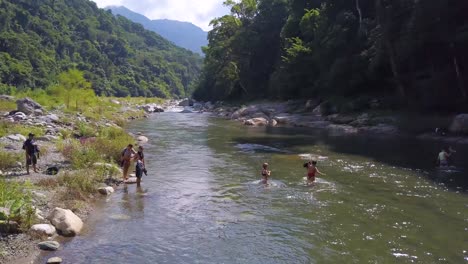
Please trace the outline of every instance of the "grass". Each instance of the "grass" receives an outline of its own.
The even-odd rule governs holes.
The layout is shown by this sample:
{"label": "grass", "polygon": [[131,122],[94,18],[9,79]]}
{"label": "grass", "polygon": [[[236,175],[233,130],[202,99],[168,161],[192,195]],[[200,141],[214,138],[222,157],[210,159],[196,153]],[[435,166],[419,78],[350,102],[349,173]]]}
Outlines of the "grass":
{"label": "grass", "polygon": [[20,134],[26,137],[29,133],[33,133],[37,136],[43,136],[45,133],[45,129],[41,127],[35,126],[28,126],[10,122],[6,121],[0,121],[0,137],[1,137],[13,134]]}
{"label": "grass", "polygon": [[6,181],[5,179],[0,179],[0,207],[7,208],[10,214],[0,213],[0,220],[7,221],[16,221],[21,227],[24,230],[28,229],[32,224],[34,220],[35,216],[35,211],[32,205],[30,190],[33,186],[28,182],[22,183],[10,181]]}
{"label": "grass", "polygon": [[15,110],[17,106],[16,107],[16,102],[12,101],[4,100],[0,99],[0,111],[5,112],[9,112]]}
{"label": "grass", "polygon": [[[0,170],[4,170],[12,168],[16,166],[16,162],[19,161],[23,161],[25,156],[20,153],[15,153],[7,151],[1,151],[0,154]],[[1,145],[0,148],[3,148]]]}

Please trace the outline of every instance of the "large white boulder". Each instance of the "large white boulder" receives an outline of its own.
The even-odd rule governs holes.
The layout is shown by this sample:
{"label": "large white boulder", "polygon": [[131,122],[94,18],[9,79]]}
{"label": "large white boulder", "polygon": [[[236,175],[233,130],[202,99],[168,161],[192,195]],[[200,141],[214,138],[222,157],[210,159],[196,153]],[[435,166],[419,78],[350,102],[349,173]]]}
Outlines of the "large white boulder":
{"label": "large white boulder", "polygon": [[270,123],[269,122],[267,119],[263,118],[251,118],[253,119],[249,119],[244,122],[244,125],[251,126],[266,126]]}
{"label": "large white boulder", "polygon": [[458,114],[454,119],[449,129],[450,132],[460,134],[468,134],[468,114]]}
{"label": "large white boulder", "polygon": [[138,142],[141,143],[145,143],[149,141],[149,139],[147,137],[143,136],[138,136],[137,139]]}
{"label": "large white boulder", "polygon": [[30,228],[30,232],[34,235],[41,236],[53,236],[56,232],[56,228],[53,226],[49,224],[37,224],[35,225],[34,225]]}
{"label": "large white boulder", "polygon": [[25,141],[26,139],[27,138],[20,134],[15,134],[13,135],[8,135],[7,138],[11,140],[21,142],[21,141]]}
{"label": "large white boulder", "polygon": [[98,192],[103,195],[109,195],[113,193],[114,192],[114,188],[109,186],[105,187],[102,187],[98,189]]}
{"label": "large white boulder", "polygon": [[66,209],[59,208],[55,208],[47,218],[63,236],[74,236],[80,233],[80,232],[83,227],[83,223],[81,219],[70,210]]}

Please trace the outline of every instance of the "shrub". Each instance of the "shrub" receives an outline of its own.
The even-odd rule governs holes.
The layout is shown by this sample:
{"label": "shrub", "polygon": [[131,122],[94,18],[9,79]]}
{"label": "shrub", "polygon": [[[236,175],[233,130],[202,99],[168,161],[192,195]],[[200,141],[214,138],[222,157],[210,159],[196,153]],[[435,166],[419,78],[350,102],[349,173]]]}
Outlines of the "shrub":
{"label": "shrub", "polygon": [[20,224],[22,228],[26,229],[30,227],[34,219],[35,212],[32,206],[30,191],[31,185],[29,182],[23,183],[8,181],[0,178],[0,207],[7,208],[10,214],[0,213],[0,221],[15,221]]}
{"label": "shrub", "polygon": [[15,153],[7,151],[1,151],[0,154],[0,170],[3,170],[11,168],[16,166],[16,162],[19,161],[23,161],[23,157],[25,156],[20,153]]}

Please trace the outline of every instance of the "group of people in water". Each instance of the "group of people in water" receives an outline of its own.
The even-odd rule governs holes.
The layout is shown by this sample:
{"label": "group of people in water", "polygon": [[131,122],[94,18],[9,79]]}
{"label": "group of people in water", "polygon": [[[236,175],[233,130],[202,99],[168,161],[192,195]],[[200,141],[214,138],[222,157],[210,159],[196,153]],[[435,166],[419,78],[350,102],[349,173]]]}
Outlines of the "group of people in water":
{"label": "group of people in water", "polygon": [[[323,173],[318,170],[317,165],[317,161],[313,160],[310,160],[310,161],[306,163],[302,166],[307,169],[307,183],[308,185],[312,185],[315,181],[316,179],[316,175],[327,175]],[[267,163],[263,163],[262,168],[261,174],[262,176],[262,181],[260,181],[264,184],[268,184],[268,180],[271,176],[271,172],[269,169],[269,164]]]}
{"label": "group of people in water", "polygon": [[[457,152],[451,147],[447,147],[442,149],[439,153],[437,159],[437,166],[442,168],[450,166],[450,159],[452,155]],[[317,167],[317,161],[311,160],[303,165],[307,170],[307,185],[312,185],[316,179],[316,175],[327,175],[320,172]],[[263,163],[261,173],[262,178],[261,183],[268,184],[268,181],[271,176],[271,172],[269,169],[269,163]]]}
{"label": "group of people in water", "polygon": [[123,170],[123,182],[127,182],[129,179],[129,171],[132,161],[136,162],[135,163],[135,175],[137,179],[137,186],[140,186],[143,173],[147,175],[147,172],[145,164],[144,154],[144,150],[143,146],[139,146],[137,151],[134,150],[134,145],[130,144],[121,152],[120,164]]}

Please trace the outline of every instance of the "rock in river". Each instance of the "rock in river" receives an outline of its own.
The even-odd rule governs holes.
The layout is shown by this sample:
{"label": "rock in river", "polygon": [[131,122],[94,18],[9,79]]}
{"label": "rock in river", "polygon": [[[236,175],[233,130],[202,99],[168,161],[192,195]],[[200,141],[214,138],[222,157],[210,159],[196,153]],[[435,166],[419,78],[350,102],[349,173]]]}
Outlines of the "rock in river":
{"label": "rock in river", "polygon": [[38,244],[38,247],[43,250],[54,251],[58,250],[60,246],[60,243],[56,241],[43,241]]}
{"label": "rock in river", "polygon": [[82,220],[70,210],[66,209],[59,208],[55,208],[52,212],[47,218],[63,236],[74,236],[78,234],[81,230],[83,226]]}
{"label": "rock in river", "polygon": [[109,195],[113,193],[114,192],[114,188],[109,186],[107,187],[102,187],[98,189],[98,192],[103,195]]}
{"label": "rock in river", "polygon": [[267,119],[263,118],[251,118],[253,119],[246,120],[244,123],[244,125],[251,126],[266,126],[270,123],[269,122]]}
{"label": "rock in river", "polygon": [[58,264],[62,263],[63,260],[59,257],[51,257],[53,258],[49,258],[47,262],[47,264]]}
{"label": "rock in river", "polygon": [[143,136],[138,136],[137,139],[138,142],[141,143],[145,143],[149,141],[149,139],[147,137]]}
{"label": "rock in river", "polygon": [[468,114],[458,114],[454,119],[449,129],[451,133],[464,134],[468,133]]}

